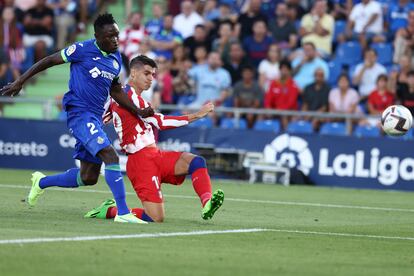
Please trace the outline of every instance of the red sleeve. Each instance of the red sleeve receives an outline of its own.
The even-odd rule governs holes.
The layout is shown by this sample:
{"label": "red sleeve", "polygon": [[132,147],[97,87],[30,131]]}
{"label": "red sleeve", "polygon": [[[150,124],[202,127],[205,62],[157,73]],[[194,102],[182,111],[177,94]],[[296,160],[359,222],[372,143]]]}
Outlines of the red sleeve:
{"label": "red sleeve", "polygon": [[265,93],[264,103],[264,107],[270,109],[272,108],[273,98],[273,93],[272,93],[274,85],[274,82],[272,81],[266,94]]}

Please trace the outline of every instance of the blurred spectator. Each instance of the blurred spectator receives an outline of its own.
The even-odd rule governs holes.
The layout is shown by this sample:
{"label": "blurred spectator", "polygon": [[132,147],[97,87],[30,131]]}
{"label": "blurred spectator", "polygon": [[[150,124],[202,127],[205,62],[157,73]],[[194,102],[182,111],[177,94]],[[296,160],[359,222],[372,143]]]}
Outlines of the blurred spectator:
{"label": "blurred spectator", "polygon": [[14,6],[15,6],[24,12],[25,12],[32,8],[36,5],[37,1],[38,0],[15,0],[14,2]]}
{"label": "blurred spectator", "polygon": [[395,68],[390,74],[390,82],[389,80],[390,91],[394,92],[397,90],[397,86],[403,83],[407,83],[408,78],[408,74],[411,69],[410,58],[405,55],[400,58],[397,71]]}
{"label": "blurred spectator", "polygon": [[261,12],[261,8],[262,0],[250,0],[249,8],[246,12],[241,14],[238,18],[238,23],[236,26],[236,30],[235,32],[238,37],[239,35],[240,41],[244,41],[245,38],[252,35],[253,33],[253,26],[256,21],[268,22],[267,21],[267,17],[263,14]]}
{"label": "blurred spectator", "polygon": [[[9,81],[7,74],[9,65],[9,61],[7,55],[4,51],[2,47],[0,47],[0,87],[2,87],[8,83]],[[0,118],[3,114],[4,103],[0,102]],[[2,96],[0,93],[0,97]]]}
{"label": "blurred spectator", "polygon": [[219,13],[220,13],[219,17],[214,20],[205,22],[206,26],[210,31],[208,35],[210,39],[214,39],[217,38],[219,31],[220,26],[224,23],[228,23],[229,21],[232,25],[232,28],[233,36],[237,37],[239,35],[235,35],[234,30],[234,25],[237,21],[237,15],[233,14],[230,7],[227,3],[223,2],[220,2],[219,9]]}
{"label": "blurred spectator", "polygon": [[331,15],[327,13],[327,0],[316,0],[310,13],[307,14],[302,18],[299,33],[302,37],[302,43],[312,42],[320,53],[324,56],[330,55],[332,51],[332,45],[334,26],[334,19]]}
{"label": "blurred spectator", "polygon": [[220,17],[220,12],[218,6],[217,0],[207,0],[205,5],[203,13],[203,17],[205,21],[212,21]]}
{"label": "blurred spectator", "polygon": [[55,17],[54,18],[55,24],[56,40],[56,49],[62,49],[68,44],[75,40],[74,34],[76,30],[76,19],[75,19],[77,8],[77,4],[76,0],[48,0],[48,4],[51,9],[53,9]]}
{"label": "blurred spectator", "polygon": [[195,27],[200,24],[203,24],[203,19],[199,14],[194,11],[194,7],[192,2],[188,0],[186,0],[181,3],[181,13],[176,16],[175,16],[173,25],[175,30],[176,30],[181,33],[181,34],[184,39],[193,35]]}
{"label": "blurred spectator", "polygon": [[156,54],[152,51],[150,43],[150,39],[151,38],[147,37],[142,40],[140,45],[139,47],[139,51],[134,55],[132,55],[130,59],[131,59],[139,55],[144,55],[152,59],[156,59]]}
{"label": "blurred spectator", "polygon": [[[351,12],[348,22],[346,34],[346,39],[351,39],[355,38],[359,40],[363,48],[367,47],[368,43],[375,42],[380,42],[384,41],[383,31],[383,17],[381,5],[377,1],[371,0],[361,0],[361,3],[354,6]],[[343,41],[343,37],[341,37],[340,41]]]}
{"label": "blurred spectator", "polygon": [[[12,73],[13,80],[18,78],[20,76],[22,68],[22,64],[24,61],[26,55],[24,47],[23,47],[21,30],[16,22],[14,11],[13,7],[5,7],[2,13],[1,24],[4,28],[0,28],[0,44],[4,51],[4,53],[9,61],[10,69]],[[12,79],[9,80],[12,81]]]}
{"label": "blurred spectator", "polygon": [[[302,97],[302,111],[310,111],[327,112],[329,105],[329,95],[331,88],[329,84],[325,80],[324,70],[318,68],[315,72],[315,82],[305,87]],[[312,118],[312,124],[315,130],[319,128],[320,119]],[[310,118],[306,118],[307,120]]]}
{"label": "blurred spectator", "polygon": [[[298,110],[298,105],[299,89],[295,82],[291,76],[291,71],[292,69],[290,63],[287,61],[281,61],[279,68],[280,70],[280,79],[272,81],[268,90],[265,95],[264,103],[264,107],[269,109],[286,110]],[[286,129],[288,123],[290,118],[289,116],[283,116],[281,119],[283,128]]]}
{"label": "blurred spectator", "polygon": [[[233,88],[233,102],[234,107],[247,108],[260,108],[263,97],[263,91],[255,79],[255,68],[252,66],[245,66],[242,70],[242,79],[235,84]],[[254,124],[256,115],[250,113],[246,115],[246,119],[248,124],[248,128],[252,128]]]}
{"label": "blurred spectator", "polygon": [[277,44],[271,44],[268,50],[267,57],[267,58],[261,61],[258,68],[259,77],[259,81],[260,87],[266,91],[267,91],[271,82],[271,81],[279,79],[280,75],[279,66],[280,55],[280,51]]}
{"label": "blurred spectator", "polygon": [[301,90],[302,89],[315,81],[314,78],[315,72],[319,67],[324,71],[325,75],[325,79],[329,79],[329,69],[327,63],[322,59],[317,56],[316,48],[314,44],[310,42],[303,43],[303,57],[299,57],[295,58],[292,62],[294,78],[295,81]]}
{"label": "blurred spectator", "polygon": [[41,59],[47,55],[47,49],[54,47],[54,40],[52,34],[54,22],[54,14],[52,10],[46,6],[46,0],[38,0],[35,6],[25,12],[24,21],[24,26],[23,43],[25,47],[35,47],[35,63]]}
{"label": "blurred spectator", "polygon": [[181,96],[185,96],[192,95],[194,92],[195,84],[194,80],[189,77],[188,73],[191,68],[192,68],[192,64],[190,60],[186,59],[183,63],[183,65],[177,73],[177,74],[173,79],[174,103],[179,103],[179,99]]}
{"label": "blurred spectator", "polygon": [[332,5],[334,5],[332,13],[333,17],[334,15],[335,20],[347,20],[349,15],[351,12],[354,2],[353,0],[333,0],[334,4]]}
{"label": "blurred spectator", "polygon": [[266,58],[269,46],[274,42],[272,37],[267,34],[267,29],[265,21],[258,20],[254,23],[253,28],[253,35],[246,37],[243,41],[243,47],[250,62],[257,68],[259,64],[262,60]]}
{"label": "blurred spectator", "polygon": [[186,38],[183,43],[187,54],[194,63],[196,61],[194,53],[196,48],[199,46],[204,46],[207,50],[209,53],[211,49],[211,43],[207,38],[207,34],[206,27],[200,24],[195,26],[194,33],[193,35]]}
{"label": "blurred spectator", "polygon": [[378,77],[376,83],[376,89],[372,91],[369,95],[368,100],[368,108],[369,114],[374,115],[379,115],[389,106],[393,104],[394,104],[394,94],[389,91],[388,88],[388,79],[387,75],[383,74],[379,76]]}
{"label": "blurred spectator", "polygon": [[221,23],[219,30],[219,37],[214,40],[212,44],[212,49],[220,54],[223,61],[223,62],[227,63],[229,60],[230,45],[234,42],[238,42],[236,38],[232,36],[233,30],[233,26],[231,22],[228,21],[226,22]]}
{"label": "blurred spectator", "polygon": [[145,28],[149,35],[154,35],[160,32],[163,26],[163,14],[164,14],[162,6],[158,3],[154,3],[152,7],[152,16],[150,20],[145,24]]}
{"label": "blurred spectator", "polygon": [[199,46],[195,49],[194,53],[195,57],[195,65],[205,65],[207,62],[208,51],[207,50],[204,46]]}
{"label": "blurred spectator", "polygon": [[394,42],[394,54],[393,59],[394,63],[398,63],[402,55],[406,55],[410,57],[410,63],[412,67],[414,64],[413,57],[414,57],[413,53],[414,45],[414,11],[410,11],[408,15],[408,24],[406,28],[402,28],[397,31]]}
{"label": "blurred spectator", "polygon": [[399,0],[398,3],[394,2],[392,2],[389,4],[387,16],[385,23],[387,27],[389,34],[389,38],[393,38],[396,33],[399,29],[404,28],[407,26],[408,22],[408,15],[410,11],[414,9],[414,5],[408,0]]}
{"label": "blurred spectator", "polygon": [[301,4],[301,0],[285,0],[285,1],[288,6],[288,15],[290,20],[293,21],[299,20],[305,15],[306,11],[302,6]]}
{"label": "blurred spectator", "polygon": [[221,68],[221,64],[220,55],[216,52],[211,52],[208,56],[208,64],[205,66],[199,66],[192,68],[189,72],[190,77],[195,81],[196,85],[196,97],[195,101],[191,103],[191,107],[198,107],[208,102],[213,102],[217,105],[221,105],[229,96],[231,85],[231,79],[229,73],[225,69]]}
{"label": "blurred spectator", "polygon": [[152,37],[150,41],[152,47],[157,56],[164,56],[171,61],[174,48],[182,44],[183,40],[181,34],[173,28],[173,17],[170,15],[165,15],[163,22],[163,27],[161,31],[157,34]]}
{"label": "blurred spectator", "polygon": [[287,55],[297,47],[297,38],[298,40],[297,31],[294,22],[290,21],[288,17],[288,11],[286,3],[281,2],[277,5],[276,12],[276,18],[270,19],[269,22],[269,29],[275,41],[279,46],[282,51],[282,55],[285,56]]}
{"label": "blurred spectator", "polygon": [[377,62],[377,53],[372,49],[368,48],[364,53],[364,61],[356,66],[355,70],[353,73],[353,84],[358,86],[358,90],[361,96],[361,100],[365,100],[371,92],[375,89],[376,83],[377,78],[382,74],[386,74],[387,72],[385,67]]}
{"label": "blurred spectator", "polygon": [[139,12],[134,12],[129,15],[128,21],[128,25],[120,32],[119,39],[119,48],[120,52],[124,54],[131,61],[132,56],[136,55],[139,51],[140,45],[143,40],[147,38],[148,34],[145,29],[145,27],[141,24],[142,16]]}
{"label": "blurred spectator", "polygon": [[171,66],[171,72],[173,76],[176,76],[183,66],[185,61],[187,57],[185,51],[184,46],[180,44],[175,47],[173,51],[173,54]]}
{"label": "blurred spectator", "polygon": [[[164,57],[162,56],[156,59],[158,69],[156,79],[156,84],[154,90],[154,95],[158,95],[156,99],[158,103],[154,108],[158,107],[160,103],[167,104],[173,104],[173,87],[172,83],[173,79],[172,75],[170,74],[169,65],[169,61]],[[154,106],[154,102],[150,103]]]}
{"label": "blurred spectator", "polygon": [[246,57],[245,59],[245,54],[242,47],[240,43],[236,42],[232,43],[231,42],[229,56],[229,61],[225,63],[223,67],[230,73],[233,86],[237,81],[241,80],[241,69],[248,63]]}
{"label": "blurred spectator", "polygon": [[341,113],[352,114],[357,111],[357,106],[359,102],[360,98],[358,92],[354,90],[354,89],[350,87],[350,82],[346,74],[341,74],[338,80],[338,87],[331,90],[329,94],[329,112],[336,113]]}
{"label": "blurred spectator", "polygon": [[396,92],[399,103],[403,105],[408,108],[411,112],[411,113],[414,117],[414,71],[410,71],[408,74],[407,81],[406,83],[401,83],[397,86],[397,90]]}
{"label": "blurred spectator", "polygon": [[[15,4],[15,0],[4,0],[4,5],[3,3],[2,9],[9,7],[13,8],[16,21],[19,25],[21,24],[22,26],[24,17],[24,11],[19,7]],[[36,2],[34,0],[33,2],[33,7]],[[29,3],[31,2],[29,1],[28,1]]]}

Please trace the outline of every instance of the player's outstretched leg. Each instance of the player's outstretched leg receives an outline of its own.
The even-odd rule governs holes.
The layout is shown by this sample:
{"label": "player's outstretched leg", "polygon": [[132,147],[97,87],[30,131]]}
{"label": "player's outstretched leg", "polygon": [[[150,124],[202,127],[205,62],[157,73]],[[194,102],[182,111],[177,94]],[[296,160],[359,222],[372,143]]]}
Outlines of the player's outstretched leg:
{"label": "player's outstretched leg", "polygon": [[211,199],[207,202],[203,208],[202,213],[202,218],[205,220],[211,219],[214,215],[217,210],[222,206],[224,199],[224,193],[222,190],[218,189],[213,194]]}
{"label": "player's outstretched leg", "polygon": [[38,199],[44,192],[44,191],[39,185],[40,180],[46,176],[42,173],[37,171],[32,174],[31,182],[32,180],[32,185],[29,193],[27,199],[27,203],[32,207],[36,205]]}
{"label": "player's outstretched leg", "polygon": [[222,190],[217,190],[212,196],[212,191],[210,177],[206,165],[205,159],[199,156],[195,156],[191,161],[189,165],[188,171],[192,178],[193,187],[199,197],[203,207],[201,215],[203,219],[211,219],[216,211],[218,210],[223,203],[224,199],[224,194]]}

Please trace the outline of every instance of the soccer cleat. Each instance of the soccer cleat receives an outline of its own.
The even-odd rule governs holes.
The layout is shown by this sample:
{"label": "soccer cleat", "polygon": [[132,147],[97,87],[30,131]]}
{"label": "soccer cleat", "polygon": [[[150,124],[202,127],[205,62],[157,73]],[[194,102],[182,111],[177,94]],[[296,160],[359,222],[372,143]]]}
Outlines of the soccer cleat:
{"label": "soccer cleat", "polygon": [[99,206],[86,213],[84,216],[86,218],[93,218],[106,219],[106,215],[109,208],[112,207],[116,207],[116,204],[114,200],[112,199],[107,199]]}
{"label": "soccer cleat", "polygon": [[211,219],[214,215],[217,210],[222,206],[224,199],[224,193],[222,190],[218,189],[213,194],[211,199],[207,202],[203,208],[202,213],[202,218],[205,220]]}
{"label": "soccer cleat", "polygon": [[44,190],[40,188],[39,183],[41,179],[45,177],[46,176],[42,173],[37,171],[32,174],[31,182],[32,180],[32,186],[27,198],[28,205],[32,207],[35,206],[40,195],[44,194]]}
{"label": "soccer cleat", "polygon": [[116,215],[114,219],[115,222],[126,223],[144,224],[148,224],[147,222],[140,219],[136,217],[131,213],[127,213],[129,214],[121,215]]}

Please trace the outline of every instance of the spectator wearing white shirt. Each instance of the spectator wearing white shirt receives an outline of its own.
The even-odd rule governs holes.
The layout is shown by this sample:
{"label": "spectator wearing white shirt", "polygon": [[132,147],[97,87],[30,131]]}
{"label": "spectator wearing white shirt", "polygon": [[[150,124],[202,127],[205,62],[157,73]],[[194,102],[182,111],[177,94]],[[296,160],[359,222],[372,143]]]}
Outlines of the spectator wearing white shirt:
{"label": "spectator wearing white shirt", "polygon": [[[346,39],[358,39],[365,50],[369,42],[381,42],[385,41],[385,37],[383,33],[384,30],[383,25],[383,14],[381,6],[377,1],[371,0],[362,0],[361,3],[354,6],[349,17],[346,33]],[[341,41],[345,40],[342,35],[339,39]]]}
{"label": "spectator wearing white shirt", "polygon": [[277,44],[271,44],[268,50],[267,57],[267,58],[261,61],[258,68],[259,76],[259,83],[261,87],[265,91],[267,91],[271,82],[274,80],[278,80],[280,77],[279,63],[280,57],[280,50]]}
{"label": "spectator wearing white shirt", "polygon": [[173,29],[174,29],[179,32],[180,32],[184,40],[185,39],[193,35],[194,31],[196,25],[203,24],[204,20],[203,19],[198,13],[194,11],[194,7],[192,2],[187,0],[181,3],[181,13],[174,17]]}
{"label": "spectator wearing white shirt", "polygon": [[360,94],[362,100],[366,100],[369,94],[375,89],[376,85],[376,81],[379,76],[387,73],[386,68],[382,65],[377,62],[377,53],[372,49],[368,48],[364,54],[364,60],[362,63],[358,64],[353,74],[353,84],[358,86],[358,90]]}

